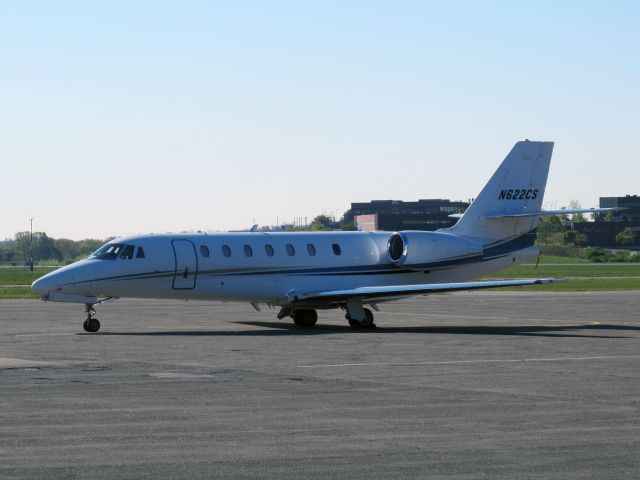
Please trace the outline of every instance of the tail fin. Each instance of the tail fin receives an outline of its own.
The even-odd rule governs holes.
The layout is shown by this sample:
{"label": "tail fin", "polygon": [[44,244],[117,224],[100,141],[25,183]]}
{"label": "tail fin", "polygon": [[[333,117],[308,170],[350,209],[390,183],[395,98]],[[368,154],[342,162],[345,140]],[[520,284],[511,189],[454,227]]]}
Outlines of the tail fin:
{"label": "tail fin", "polygon": [[473,238],[484,243],[504,240],[531,232],[537,225],[539,217],[510,217],[488,218],[502,214],[526,213],[541,210],[553,147],[553,142],[530,141],[521,141],[516,144],[477,197],[459,220],[456,225],[446,230],[450,233]]}

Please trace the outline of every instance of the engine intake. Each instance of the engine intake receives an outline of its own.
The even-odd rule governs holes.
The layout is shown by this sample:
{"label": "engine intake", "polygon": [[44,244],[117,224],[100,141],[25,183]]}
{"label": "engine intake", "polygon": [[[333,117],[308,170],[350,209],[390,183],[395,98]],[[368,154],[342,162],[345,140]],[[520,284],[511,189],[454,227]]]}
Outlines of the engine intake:
{"label": "engine intake", "polygon": [[456,262],[468,260],[482,255],[483,251],[482,245],[464,238],[444,233],[417,231],[394,232],[387,241],[387,254],[389,259],[398,266],[418,270],[434,266],[447,261]]}
{"label": "engine intake", "polygon": [[405,247],[406,243],[401,234],[395,232],[389,239],[387,245],[388,253],[390,258],[393,262],[397,262],[406,254]]}

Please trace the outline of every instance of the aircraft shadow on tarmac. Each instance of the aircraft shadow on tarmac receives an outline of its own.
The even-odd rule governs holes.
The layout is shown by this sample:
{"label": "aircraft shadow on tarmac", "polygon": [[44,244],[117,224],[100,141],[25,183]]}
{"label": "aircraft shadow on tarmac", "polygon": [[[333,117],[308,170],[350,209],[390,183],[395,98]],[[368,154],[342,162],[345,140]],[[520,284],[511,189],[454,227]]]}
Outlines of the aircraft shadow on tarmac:
{"label": "aircraft shadow on tarmac", "polygon": [[238,331],[218,330],[191,330],[128,332],[101,332],[100,335],[129,336],[265,336],[292,335],[296,336],[353,333],[357,334],[396,333],[413,333],[459,335],[514,336],[564,337],[613,339],[634,338],[629,336],[586,334],[572,332],[586,331],[591,332],[612,330],[627,331],[640,331],[640,326],[604,324],[542,326],[531,325],[509,326],[458,326],[390,327],[384,326],[373,329],[352,329],[346,325],[317,325],[312,328],[302,328],[288,322],[237,321],[236,324],[263,327],[259,330],[242,330]]}

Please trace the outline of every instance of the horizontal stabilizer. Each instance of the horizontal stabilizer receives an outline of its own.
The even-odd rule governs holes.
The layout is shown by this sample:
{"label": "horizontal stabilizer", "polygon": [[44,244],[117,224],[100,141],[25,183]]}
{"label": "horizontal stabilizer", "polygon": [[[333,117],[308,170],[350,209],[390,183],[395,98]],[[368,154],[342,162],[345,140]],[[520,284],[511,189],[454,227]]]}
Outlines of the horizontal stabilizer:
{"label": "horizontal stabilizer", "polygon": [[532,217],[554,215],[559,215],[581,213],[603,213],[613,211],[625,210],[621,207],[613,207],[609,208],[600,208],[578,209],[543,210],[533,211],[502,212],[500,213],[488,214],[483,217],[487,218],[503,218],[526,217]]}

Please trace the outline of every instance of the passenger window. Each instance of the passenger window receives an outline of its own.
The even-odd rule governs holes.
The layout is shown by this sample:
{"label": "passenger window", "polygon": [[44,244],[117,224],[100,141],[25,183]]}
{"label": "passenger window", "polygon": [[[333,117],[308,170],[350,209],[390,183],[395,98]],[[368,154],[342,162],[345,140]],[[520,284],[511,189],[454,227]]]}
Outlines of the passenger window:
{"label": "passenger window", "polygon": [[295,254],[295,250],[292,244],[287,244],[286,247],[287,254],[290,256],[294,256]]}
{"label": "passenger window", "polygon": [[265,246],[265,251],[267,255],[267,256],[272,257],[274,256],[274,250],[272,246],[273,245],[268,244],[266,245]]}
{"label": "passenger window", "polygon": [[222,248],[223,255],[226,257],[230,257],[231,255],[231,250],[229,246],[227,245],[223,245]]}
{"label": "passenger window", "polygon": [[307,244],[307,250],[309,255],[311,256],[315,256],[316,254],[316,249],[314,245],[312,244]]}
{"label": "passenger window", "polygon": [[252,247],[248,245],[244,245],[244,252],[246,256],[247,257],[251,257],[253,256],[253,252]]}
{"label": "passenger window", "polygon": [[210,252],[208,247],[204,245],[201,245],[200,248],[201,253],[203,257],[207,258],[210,256]]}
{"label": "passenger window", "polygon": [[126,246],[125,246],[120,255],[119,258],[129,260],[133,258],[134,248],[136,248],[132,245],[128,245]]}
{"label": "passenger window", "polygon": [[141,258],[145,258],[145,254],[143,249],[142,247],[138,247],[137,254],[136,253],[136,258],[140,259]]}
{"label": "passenger window", "polygon": [[341,248],[339,244],[335,243],[333,244],[332,245],[333,253],[337,256],[341,255]]}

